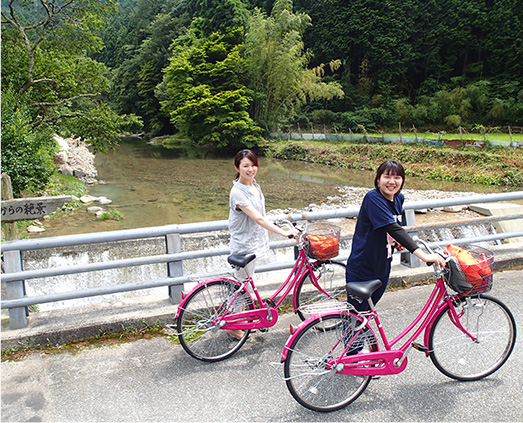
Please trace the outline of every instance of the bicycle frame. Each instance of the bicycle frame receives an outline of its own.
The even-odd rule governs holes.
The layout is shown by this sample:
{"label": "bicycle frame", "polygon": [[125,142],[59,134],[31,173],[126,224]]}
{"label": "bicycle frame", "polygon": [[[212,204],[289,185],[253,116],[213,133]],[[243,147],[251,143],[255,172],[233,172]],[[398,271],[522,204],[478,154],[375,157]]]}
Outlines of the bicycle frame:
{"label": "bicycle frame", "polygon": [[[240,283],[234,279],[222,278],[202,281],[191,291],[193,291],[214,281],[227,280],[239,285],[232,298],[219,308],[217,317],[213,323],[222,329],[237,330],[249,330],[267,328],[275,325],[278,319],[278,314],[277,309],[282,303],[293,288],[293,306],[294,312],[297,312],[297,296],[298,282],[309,272],[311,282],[316,289],[325,294],[327,294],[321,287],[313,270],[317,263],[323,263],[326,261],[318,260],[311,263],[303,248],[300,248],[294,266],[284,282],[280,286],[265,302],[261,297],[252,277],[250,277]],[[255,306],[254,310],[249,310],[232,313],[225,315],[236,299],[242,292],[246,292]],[[175,317],[177,320],[188,296],[190,295],[186,295],[180,304]],[[246,289],[247,285],[251,287],[257,301],[254,301],[250,292]],[[274,300],[279,296],[278,300]]]}
{"label": "bicycle frame", "polygon": [[[435,319],[448,304],[451,321],[462,331],[474,340],[474,336],[467,332],[460,322],[453,304],[455,300],[461,298],[461,295],[449,295],[444,283],[441,269],[437,274],[437,281],[430,295],[423,308],[406,329],[389,342],[385,333],[378,312],[373,306],[370,311],[358,314],[364,320],[355,330],[353,337],[348,343],[340,357],[332,358],[328,361],[327,370],[334,369],[337,373],[369,376],[395,374],[402,372],[407,364],[407,354],[412,347],[424,351],[427,357],[430,353],[428,343],[430,332]],[[376,336],[375,331],[366,324],[374,319],[385,350],[349,355],[345,355],[354,340],[366,327]],[[339,316],[340,311],[333,311],[309,317],[300,327],[306,327],[308,323],[324,316]],[[290,336],[282,353],[281,363],[287,358],[289,347],[300,331],[300,329]],[[414,342],[424,330],[424,346],[415,345]],[[396,347],[417,326],[418,326],[409,338],[401,346]],[[329,354],[342,342],[341,338],[333,347]],[[344,313],[352,312],[348,310]]]}

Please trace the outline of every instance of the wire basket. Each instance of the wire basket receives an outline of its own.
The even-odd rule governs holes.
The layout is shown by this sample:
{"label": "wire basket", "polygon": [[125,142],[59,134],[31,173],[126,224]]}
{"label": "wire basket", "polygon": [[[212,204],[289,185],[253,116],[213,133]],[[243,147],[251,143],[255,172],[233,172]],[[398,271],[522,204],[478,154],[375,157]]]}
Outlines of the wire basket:
{"label": "wire basket", "polygon": [[306,253],[310,258],[320,260],[326,260],[335,257],[339,254],[339,243],[341,228],[338,226],[328,223],[317,223],[309,225],[308,231],[303,237],[304,245],[304,249]]}
{"label": "wire basket", "polygon": [[446,250],[449,255],[449,260],[444,270],[444,280],[449,287],[456,292],[463,295],[469,295],[477,293],[484,293],[491,290],[493,282],[492,264],[494,260],[494,256],[492,251],[478,246],[470,245],[464,245],[460,247],[451,246],[454,247],[451,254],[447,245]]}

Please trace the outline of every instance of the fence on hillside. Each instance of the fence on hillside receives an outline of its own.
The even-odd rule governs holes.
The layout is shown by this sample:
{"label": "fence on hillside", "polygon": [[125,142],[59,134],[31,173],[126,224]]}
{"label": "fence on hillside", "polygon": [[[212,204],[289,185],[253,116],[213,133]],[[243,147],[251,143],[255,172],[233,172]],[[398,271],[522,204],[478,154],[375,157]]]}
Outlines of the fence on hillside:
{"label": "fence on hillside", "polygon": [[[303,132],[298,124],[297,127],[284,131],[274,132],[270,134],[272,138],[278,138],[300,140],[358,141],[369,142],[412,143],[423,143],[434,145],[459,146],[459,145],[480,147],[489,146],[499,146],[515,148],[523,148],[523,127],[507,127],[509,137],[509,141],[500,140],[496,138],[496,132],[490,132],[486,131],[474,133],[459,126],[459,137],[451,136],[443,132],[434,133],[429,136],[425,134],[418,134],[415,128],[408,133],[415,136],[404,136],[400,127],[399,135],[395,136],[385,135],[382,131],[380,135],[364,133],[365,134],[355,134],[350,130],[348,134],[328,131],[325,124],[322,129],[315,131],[313,125]],[[473,135],[480,135],[482,139],[474,139]]]}

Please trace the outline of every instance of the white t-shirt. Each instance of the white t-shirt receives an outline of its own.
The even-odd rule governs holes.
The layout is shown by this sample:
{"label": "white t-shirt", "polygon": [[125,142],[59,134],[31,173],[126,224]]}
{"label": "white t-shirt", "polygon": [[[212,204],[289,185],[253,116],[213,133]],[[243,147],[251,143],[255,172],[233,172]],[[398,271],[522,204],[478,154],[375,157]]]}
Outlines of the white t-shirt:
{"label": "white t-shirt", "polygon": [[242,184],[237,181],[233,181],[233,186],[230,192],[230,204],[229,219],[230,241],[230,248],[231,254],[242,254],[255,253],[258,260],[264,257],[269,249],[267,230],[262,227],[255,222],[241,210],[237,209],[237,206],[251,206],[263,216],[265,216],[265,199],[259,185],[254,180],[254,185],[259,195],[255,195],[247,186]]}

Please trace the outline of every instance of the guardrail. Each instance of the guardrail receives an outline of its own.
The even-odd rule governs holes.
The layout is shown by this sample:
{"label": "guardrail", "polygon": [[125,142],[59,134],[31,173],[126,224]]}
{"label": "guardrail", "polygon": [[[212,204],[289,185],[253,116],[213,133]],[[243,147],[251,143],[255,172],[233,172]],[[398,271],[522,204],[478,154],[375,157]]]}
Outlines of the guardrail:
{"label": "guardrail", "polygon": [[[1,302],[1,309],[9,309],[10,329],[28,327],[27,307],[38,304],[168,286],[170,300],[174,303],[179,302],[181,290],[184,283],[193,281],[195,277],[204,277],[205,274],[183,275],[183,260],[230,254],[228,248],[192,251],[182,251],[182,235],[220,231],[228,229],[227,219],[222,221],[204,222],[75,235],[23,240],[6,241],[1,243],[6,273],[1,275],[1,281],[6,285],[6,299]],[[141,239],[161,237],[165,239],[166,250],[164,254],[86,264],[34,270],[22,270],[22,254],[27,251],[52,248]],[[167,263],[166,277],[143,281],[43,295],[25,296],[25,280],[54,276],[73,274],[144,265],[158,263]],[[404,208],[407,219],[407,230],[411,232],[442,227],[442,224],[416,225],[414,210],[523,199],[523,191],[503,193],[405,203]],[[272,220],[285,219],[293,221],[356,217],[360,207],[272,216]],[[523,237],[523,230],[487,235],[473,238],[451,239],[456,244],[505,239],[515,237]],[[453,227],[482,222],[488,223],[523,218],[522,214],[494,216],[451,223]],[[295,262],[288,261],[273,263],[256,267],[256,272],[260,273],[291,268]],[[293,248],[295,241],[288,240],[269,244],[271,248]],[[418,265],[410,253],[402,253],[402,263],[412,267]],[[337,259],[346,260],[349,252],[342,252]],[[343,234],[342,240],[350,239],[353,235]],[[443,245],[451,240],[445,240],[433,245]],[[449,227],[448,221],[444,226]]]}

